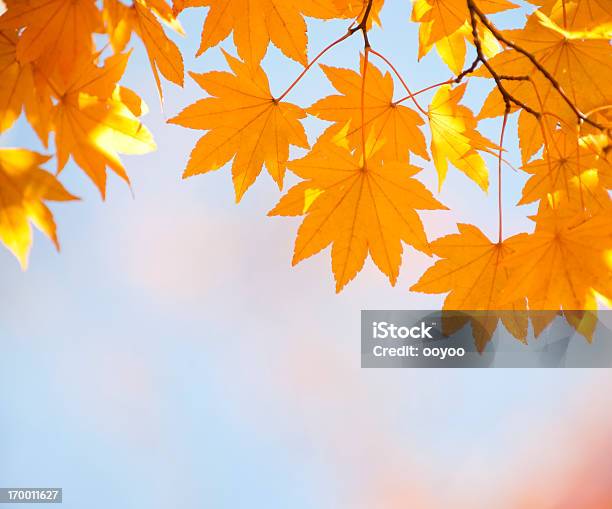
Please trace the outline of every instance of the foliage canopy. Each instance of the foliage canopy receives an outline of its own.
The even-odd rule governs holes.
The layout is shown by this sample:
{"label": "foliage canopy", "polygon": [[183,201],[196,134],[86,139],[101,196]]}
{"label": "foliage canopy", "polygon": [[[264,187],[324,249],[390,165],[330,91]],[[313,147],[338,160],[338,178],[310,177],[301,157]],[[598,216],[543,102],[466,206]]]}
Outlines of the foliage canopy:
{"label": "foliage canopy", "polygon": [[[368,31],[379,22],[385,0],[173,0],[136,0],[126,3],[119,0],[8,0],[0,21],[0,133],[8,130],[22,113],[57,163],[55,175],[42,169],[51,157],[23,148],[0,148],[0,239],[25,267],[32,240],[30,222],[57,243],[56,226],[46,202],[75,200],[57,178],[71,158],[105,196],[108,169],[130,182],[119,154],[143,154],[156,149],[152,134],[139,120],[148,108],[135,92],[120,85],[131,53],[125,50],[133,36],[142,39],[160,97],[163,101],[162,77],[180,87],[184,82],[184,63],[179,49],[166,33],[185,34],[178,17],[186,8],[207,8],[198,54],[203,56],[227,37],[233,37],[237,55],[224,54],[230,69],[190,75],[202,89],[203,97],[168,122],[205,132],[191,154],[183,176],[189,177],[221,168],[230,162],[236,198],[239,202],[265,167],[281,190],[287,170],[302,180],[283,195],[269,215],[305,217],[297,233],[293,260],[295,264],[331,245],[332,268],[338,292],[359,273],[368,255],[394,285],[398,279],[404,244],[438,258],[413,286],[412,291],[448,294],[444,306],[450,309],[492,310],[587,310],[612,299],[612,222],[610,149],[612,110],[612,3],[607,0],[528,0],[524,25],[507,31],[496,28],[495,14],[520,7],[507,0],[413,0],[411,21],[419,26],[419,47],[414,49],[414,62],[434,50],[448,67],[451,76],[414,93],[394,65],[369,42]],[[499,193],[498,238],[489,240],[476,225],[458,224],[458,232],[431,242],[416,211],[447,208],[433,196],[443,185],[448,172],[458,170],[486,193],[493,182]],[[501,197],[505,163],[503,149],[509,115],[517,115],[522,170],[530,175],[518,204],[538,203],[533,231],[505,238]],[[304,68],[284,93],[274,97],[261,62],[270,44]],[[310,105],[292,104],[288,95],[317,64],[337,92]],[[347,30],[314,57],[308,56],[308,18],[347,20]],[[334,68],[321,63],[328,51],[354,36],[364,41],[359,69]],[[487,78],[493,87],[477,113],[462,104],[472,78]],[[438,175],[438,189],[431,191],[413,177],[421,170],[411,158],[432,161]],[[302,123],[309,114],[330,123],[319,139],[309,142]],[[500,118],[501,137],[493,142],[479,132],[480,119]],[[521,340],[526,336],[525,323],[507,327]],[[496,155],[496,172],[490,172],[482,154]],[[290,161],[291,146],[308,150],[304,157]],[[420,104],[420,93],[435,90],[431,104]],[[485,328],[484,343],[497,325],[497,318]],[[99,48],[100,35],[107,37],[108,45]]]}

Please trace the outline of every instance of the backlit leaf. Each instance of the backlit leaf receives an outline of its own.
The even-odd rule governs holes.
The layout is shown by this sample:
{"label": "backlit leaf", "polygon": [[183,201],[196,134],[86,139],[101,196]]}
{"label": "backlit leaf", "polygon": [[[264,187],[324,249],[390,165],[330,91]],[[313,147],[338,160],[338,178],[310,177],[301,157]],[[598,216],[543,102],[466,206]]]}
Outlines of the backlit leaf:
{"label": "backlit leaf", "polygon": [[289,103],[276,100],[271,93],[266,75],[260,67],[255,68],[226,54],[226,59],[233,72],[214,72],[190,75],[210,97],[201,100],[188,107],[170,121],[175,124],[208,131],[200,140],[193,151],[184,174],[187,177],[218,169],[233,159],[232,172],[236,198],[238,202],[260,173],[264,164],[278,186],[282,187],[291,145],[308,149],[308,140],[299,119],[305,118],[305,112],[299,107]]}

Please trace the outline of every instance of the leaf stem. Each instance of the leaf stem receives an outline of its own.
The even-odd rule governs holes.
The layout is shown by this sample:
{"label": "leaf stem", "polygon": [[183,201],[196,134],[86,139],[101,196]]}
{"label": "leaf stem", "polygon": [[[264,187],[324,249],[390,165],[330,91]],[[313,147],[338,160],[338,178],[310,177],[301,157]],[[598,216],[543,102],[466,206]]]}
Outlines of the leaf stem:
{"label": "leaf stem", "polygon": [[314,59],[307,65],[297,77],[289,86],[279,97],[275,99],[275,102],[279,102],[283,100],[290,92],[302,79],[318,60],[326,54],[330,50],[334,47],[342,42],[347,39],[355,33],[351,28],[342,36],[331,43],[318,53]]}
{"label": "leaf stem", "polygon": [[430,90],[444,85],[453,83],[454,79],[455,78],[451,78],[451,79],[431,85],[427,87],[405,96],[394,102],[395,105],[401,104],[403,102],[419,95]]}
{"label": "leaf stem", "polygon": [[361,100],[361,137],[362,141],[363,163],[364,169],[367,168],[366,139],[365,128],[365,103],[366,81],[367,72],[369,60],[369,53],[372,51],[370,47],[366,45],[364,52],[364,57],[362,75]]}
{"label": "leaf stem", "polygon": [[510,104],[506,102],[500,137],[498,161],[498,243],[501,244],[503,237],[503,218],[502,195],[502,179],[503,147],[504,139],[508,118],[511,109]]}
{"label": "leaf stem", "polygon": [[416,94],[413,94],[405,81],[397,69],[384,55],[373,49],[370,49],[371,53],[375,55],[385,62],[397,77],[409,95],[406,97],[411,99],[419,110],[419,111],[425,115],[427,115],[427,113],[420,105],[416,100],[415,97]]}

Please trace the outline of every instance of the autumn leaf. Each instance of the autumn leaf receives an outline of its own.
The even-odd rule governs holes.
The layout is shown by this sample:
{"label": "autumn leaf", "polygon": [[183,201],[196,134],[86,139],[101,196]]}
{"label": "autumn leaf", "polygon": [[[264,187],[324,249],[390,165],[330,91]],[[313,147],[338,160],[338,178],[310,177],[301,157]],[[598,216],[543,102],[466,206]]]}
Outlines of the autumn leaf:
{"label": "autumn leaf", "polygon": [[605,166],[604,172],[610,168],[610,163],[601,159],[597,153],[579,140],[575,133],[571,133],[565,130],[556,130],[550,140],[542,158],[523,166],[523,170],[532,175],[524,186],[521,199],[519,205],[533,202],[537,200],[555,200],[558,204],[559,198],[555,199],[555,194],[563,193],[566,198],[570,198],[587,210],[596,211],[606,207],[610,204],[610,198],[604,187],[600,185],[598,175],[599,168]]}
{"label": "autumn leaf", "polygon": [[[323,141],[315,146],[307,156],[289,163],[289,168],[305,182],[291,188],[269,215],[306,215],[297,235],[293,259],[294,265],[332,244],[332,267],[338,292],[360,271],[368,254],[393,285],[397,281],[403,248],[402,241],[428,254],[429,246],[423,226],[415,209],[445,209],[421,183],[412,178],[420,169],[406,163],[383,161],[378,154],[370,153],[366,165],[359,151],[352,153],[345,148]],[[374,144],[370,141],[369,150]]]}
{"label": "autumn leaf", "polygon": [[101,15],[93,0],[6,0],[8,9],[0,19],[0,30],[13,29],[24,29],[20,36],[17,48],[17,57],[20,62],[27,63],[44,57],[47,66],[56,66],[63,72],[70,72],[75,65],[89,58],[93,49],[92,35],[102,28]]}
{"label": "autumn leaf", "polygon": [[[584,39],[561,28],[539,11],[529,18],[524,29],[503,32],[505,36],[530,54],[549,72],[553,82],[537,69],[529,58],[513,49],[508,49],[492,58],[489,63],[499,75],[529,77],[529,80],[507,81],[504,86],[511,95],[537,112],[552,113],[566,125],[575,125],[577,120],[575,112],[559,92],[560,89],[579,111],[586,112],[610,105],[612,101],[612,82],[607,78],[612,72],[612,50],[608,40]],[[519,117],[519,135],[524,163],[541,148],[544,142],[540,127],[532,115],[523,110]],[[479,114],[480,119],[504,115],[505,103],[496,87],[488,96]],[[490,74],[482,67],[476,74],[486,76]]]}
{"label": "autumn leaf", "polygon": [[300,10],[300,3],[296,0],[205,0],[204,4],[210,8],[204,24],[198,56],[222,41],[233,32],[234,42],[241,58],[251,65],[258,66],[265,53],[270,42],[274,43],[286,56],[304,65],[307,63],[307,42],[306,25]]}
{"label": "autumn leaf", "polygon": [[308,141],[300,120],[307,115],[299,106],[277,100],[272,96],[266,75],[260,67],[254,68],[225,53],[226,60],[233,72],[213,72],[201,74],[190,73],[194,79],[211,97],[200,100],[187,108],[168,122],[191,128],[209,131],[199,141],[192,153],[183,177],[188,177],[217,169],[233,159],[232,173],[237,202],[239,201],[261,172],[263,164],[281,189],[288,161],[290,145],[308,148]]}
{"label": "autumn leaf", "polygon": [[18,36],[16,30],[0,30],[0,76],[2,76],[0,83],[0,133],[9,129],[20,115],[33,86],[33,81],[30,66],[21,64],[17,61],[16,54],[16,45],[18,40]]}
{"label": "autumn leaf", "polygon": [[[336,11],[336,17],[347,18],[355,18],[357,23],[360,23],[365,15],[368,4],[368,0],[333,0],[333,4]],[[371,28],[375,24],[380,25],[380,12],[384,4],[384,0],[373,0],[371,6],[367,21],[368,28]]]}
{"label": "autumn leaf", "polygon": [[[388,72],[383,74],[377,67],[369,62],[366,74],[364,112],[365,128],[369,130],[377,146],[380,146],[380,155],[386,160],[400,162],[408,162],[410,152],[429,160],[424,136],[420,128],[424,123],[421,117],[413,110],[401,104],[394,102],[394,86],[392,77]],[[362,75],[352,70],[321,65],[322,69],[334,87],[342,95],[332,95],[319,100],[308,109],[309,113],[321,119],[334,122],[326,131],[322,138],[331,139],[346,136],[349,148],[357,147],[361,142],[362,118],[361,102],[362,82]],[[361,64],[363,69],[363,57]]]}
{"label": "autumn leaf", "polygon": [[411,287],[411,291],[435,294],[440,293],[448,293],[444,303],[443,310],[491,311],[491,313],[478,313],[454,316],[450,314],[445,329],[446,333],[451,333],[470,321],[479,351],[483,351],[501,319],[508,330],[517,338],[524,341],[527,334],[527,321],[525,297],[518,296],[512,299],[505,297],[506,289],[513,276],[503,262],[514,252],[514,238],[507,239],[502,242],[493,243],[475,226],[468,224],[458,224],[459,233],[446,236],[431,242],[432,253],[441,258],[423,274],[418,282]]}
{"label": "autumn leaf", "polygon": [[[466,41],[473,45],[473,39],[468,8],[465,0],[414,0],[411,20],[419,23],[419,59],[428,53],[434,45],[443,61],[447,64],[454,74],[459,74],[464,67],[466,51]],[[516,8],[517,6],[506,0],[481,0],[477,3],[484,13],[490,14]],[[499,45],[489,32],[479,28],[483,50],[487,56],[492,56],[497,52]]]}
{"label": "autumn leaf", "polygon": [[185,8],[189,6],[185,4],[188,3],[184,0],[173,0],[172,3],[172,9],[174,16],[178,16]]}
{"label": "autumn leaf", "polygon": [[151,134],[134,115],[134,111],[143,111],[143,105],[137,101],[137,96],[118,87],[117,82],[123,74],[128,58],[128,54],[120,54],[109,57],[102,68],[90,64],[79,70],[63,83],[59,80],[55,82],[55,87],[60,96],[53,113],[58,166],[58,172],[63,169],[71,156],[95,184],[104,198],[106,186],[106,167],[110,168],[128,183],[129,179],[118,154],[144,154],[155,150],[156,146]]}
{"label": "autumn leaf", "polygon": [[[305,66],[307,62],[307,46],[308,42],[307,27],[304,15],[323,19],[344,18],[358,18],[365,14],[367,1],[361,0],[235,0],[184,0],[175,3],[175,9],[179,11],[187,7],[207,6],[210,8],[204,24],[198,56],[220,43],[232,33],[235,46],[241,59],[250,65],[258,66],[271,42],[287,56]],[[367,21],[368,29],[374,22],[381,24],[378,16],[385,0],[374,0]]]}
{"label": "autumn leaf", "polygon": [[28,256],[32,242],[31,223],[48,236],[59,249],[55,223],[52,214],[44,203],[48,201],[68,201],[78,199],[69,193],[55,177],[40,167],[50,158],[25,149],[0,148],[0,240],[18,259],[23,268],[27,268]]}
{"label": "autumn leaf", "polygon": [[47,143],[50,126],[50,115],[52,106],[50,98],[40,93],[39,86],[36,79],[37,73],[30,63],[22,64],[17,61],[16,52],[18,36],[15,30],[0,31],[0,74],[2,78],[0,85],[0,133],[9,129],[25,109],[27,119],[45,146]]}
{"label": "autumn leaf", "polygon": [[134,32],[140,37],[145,47],[155,79],[160,97],[163,97],[160,77],[160,73],[168,80],[183,87],[184,77],[184,69],[183,58],[176,44],[167,37],[160,23],[158,18],[177,32],[183,34],[183,29],[165,0],[137,0],[129,7],[117,0],[104,0],[104,17],[112,46],[116,53],[120,53],[124,50]]}
{"label": "autumn leaf", "polygon": [[440,189],[447,175],[449,162],[475,182],[484,190],[488,191],[488,172],[484,160],[478,151],[492,152],[499,148],[489,140],[480,135],[476,129],[477,122],[471,110],[459,104],[465,92],[466,86],[464,84],[453,88],[449,85],[441,86],[436,93],[429,108],[429,117],[431,132],[431,151],[439,179]]}
{"label": "autumn leaf", "polygon": [[577,32],[597,34],[602,38],[608,38],[612,37],[612,4],[604,0],[547,0],[541,10],[558,25],[564,27],[573,32]]}
{"label": "autumn leaf", "polygon": [[505,260],[505,264],[513,273],[512,284],[508,285],[506,298],[509,302],[521,296],[527,296],[530,310],[588,310],[597,309],[597,296],[600,295],[609,301],[612,297],[612,216],[608,210],[588,219],[560,209],[548,209],[537,217],[537,225],[534,234],[520,234],[514,238],[514,252]]}

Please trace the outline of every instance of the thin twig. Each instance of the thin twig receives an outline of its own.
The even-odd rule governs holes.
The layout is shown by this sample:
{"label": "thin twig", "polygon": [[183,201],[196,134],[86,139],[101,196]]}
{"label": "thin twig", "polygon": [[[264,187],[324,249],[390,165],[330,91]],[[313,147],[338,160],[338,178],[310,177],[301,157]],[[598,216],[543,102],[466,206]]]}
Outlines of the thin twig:
{"label": "thin twig", "polygon": [[483,51],[478,30],[477,11],[471,7],[474,5],[473,0],[467,0],[470,16],[473,40],[477,54],[477,58],[485,67],[489,72],[493,78],[505,104],[506,109],[508,109],[512,103],[531,114],[538,119],[542,115],[523,102],[513,96],[505,87],[501,77],[490,64]]}
{"label": "thin twig", "polygon": [[[534,55],[508,39],[495,27],[479,7],[476,5],[475,0],[466,0],[471,19],[475,45],[477,39],[480,46],[480,39],[475,29],[476,24],[475,21],[476,16],[480,21],[493,35],[499,42],[513,49],[527,58],[541,74],[545,77],[560,96],[569,106],[580,121],[588,123],[601,130],[605,129],[601,125],[588,118],[574,103],[567,95],[560,84],[548,70],[536,59]],[[517,101],[511,95],[505,96],[503,91],[499,86],[499,75],[494,75],[491,71],[491,66],[487,63],[486,59],[481,57],[482,62],[492,75],[498,85],[498,88],[504,97],[504,101],[509,96],[514,103],[518,105]]]}

